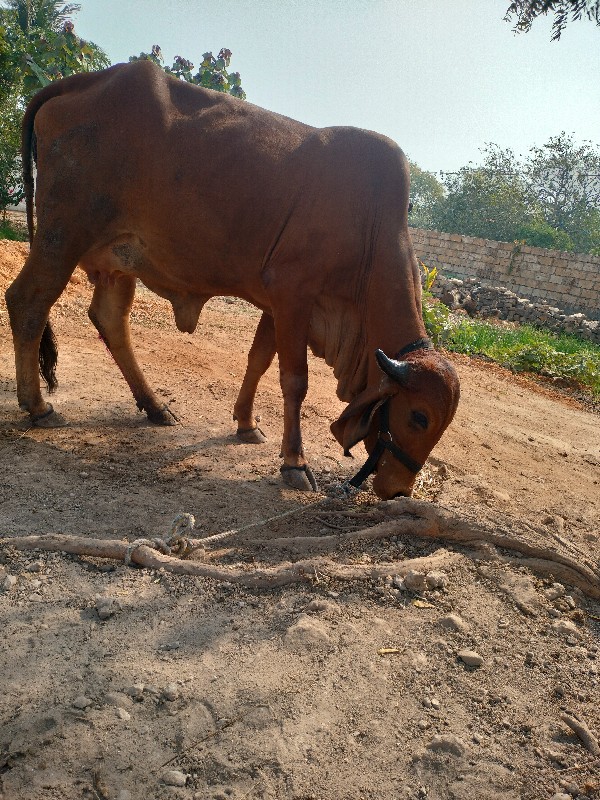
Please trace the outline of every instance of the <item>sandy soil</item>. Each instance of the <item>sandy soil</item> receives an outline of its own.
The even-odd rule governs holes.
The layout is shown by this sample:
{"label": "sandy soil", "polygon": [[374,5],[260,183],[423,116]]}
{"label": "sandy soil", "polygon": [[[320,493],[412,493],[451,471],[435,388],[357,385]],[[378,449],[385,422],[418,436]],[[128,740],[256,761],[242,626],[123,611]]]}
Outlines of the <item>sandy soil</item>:
{"label": "sandy soil", "polygon": [[[300,556],[280,541],[300,536],[318,538],[374,524],[384,513],[371,492],[323,503],[324,494],[306,495],[284,488],[278,475],[282,412],[276,365],[265,375],[258,397],[267,444],[238,444],[230,414],[259,314],[239,300],[215,299],[206,307],[194,337],[177,333],[168,306],[140,288],[133,317],[135,346],[148,378],[181,420],[174,428],[152,427],[136,409],[125,384],[85,315],[92,290],[77,273],[52,314],[59,343],[59,389],[53,402],[72,424],[60,430],[30,429],[16,402],[12,348],[5,306],[0,301],[0,519],[0,800],[49,800],[155,798],[338,800],[550,798],[557,792],[582,799],[600,797],[600,761],[560,718],[566,712],[582,720],[600,738],[600,604],[574,589],[505,562],[491,547],[474,551],[406,536],[333,545],[329,557],[341,565],[378,565],[438,554],[439,588],[409,591],[393,576],[343,581],[318,573],[301,583],[267,591],[142,569],[92,558],[15,550],[11,536],[53,533],[130,540],[167,534],[178,511],[194,514],[198,537],[248,525],[293,510],[297,513],[237,533],[207,549],[207,562],[247,569],[281,565]],[[525,539],[534,528],[547,534],[547,543],[598,563],[600,548],[600,429],[597,416],[576,403],[489,364],[458,358],[463,395],[457,417],[422,473],[417,495],[469,520],[498,525]],[[303,415],[305,443],[323,491],[354,471],[328,430],[341,408],[326,364],[310,358],[311,384]],[[3,292],[24,261],[25,245],[0,241],[0,288]],[[457,654],[467,649],[481,656],[481,666],[468,666]],[[105,598],[115,600],[102,620]]]}

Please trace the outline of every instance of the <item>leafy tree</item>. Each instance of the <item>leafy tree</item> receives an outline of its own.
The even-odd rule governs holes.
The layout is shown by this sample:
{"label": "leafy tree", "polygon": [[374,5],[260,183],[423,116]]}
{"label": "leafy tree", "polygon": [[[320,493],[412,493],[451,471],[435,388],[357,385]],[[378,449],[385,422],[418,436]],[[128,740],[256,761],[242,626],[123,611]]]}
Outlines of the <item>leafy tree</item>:
{"label": "leafy tree", "polygon": [[7,56],[9,69],[4,76],[11,85],[11,93],[20,95],[26,100],[42,87],[52,80],[78,72],[96,70],[107,66],[111,63],[101,48],[76,36],[70,15],[79,11],[79,4],[63,4],[54,0],[5,0],[6,8],[1,10],[0,22],[2,26],[5,52]]}
{"label": "leafy tree", "polygon": [[442,201],[445,193],[443,185],[438,181],[434,174],[421,169],[417,164],[409,160],[410,170],[410,195],[412,206],[410,217],[410,224],[415,227],[426,228],[432,228],[432,212],[437,203]]}
{"label": "leafy tree", "polygon": [[533,23],[538,17],[550,14],[554,15],[552,30],[552,40],[558,40],[566,27],[570,16],[572,21],[579,20],[585,16],[600,26],[600,0],[513,0],[507,10],[505,20],[509,22],[515,21],[514,30],[518,32],[526,32],[530,30]]}
{"label": "leafy tree", "polygon": [[540,147],[533,147],[524,161],[519,161],[511,150],[502,150],[496,145],[488,145],[483,151],[483,163],[476,166],[470,164],[455,173],[446,173],[443,178],[445,192],[443,197],[435,199],[423,227],[432,227],[442,231],[505,241],[517,240],[533,246],[593,253],[600,252],[600,149],[590,142],[575,143],[573,136],[563,132]]}
{"label": "leafy tree", "polygon": [[22,111],[15,97],[6,96],[0,100],[0,211],[4,212],[8,206],[18,204],[23,196],[22,188],[21,165],[18,156],[20,149],[20,122],[22,115]]}
{"label": "leafy tree", "polygon": [[65,4],[51,0],[6,0],[0,10],[0,211],[22,199],[20,156],[20,122],[26,102],[35,92],[52,80],[78,72],[94,70],[110,65],[109,59],[99,47],[76,36],[70,16],[80,8],[75,4]]}
{"label": "leafy tree", "polygon": [[515,156],[511,150],[502,150],[496,145],[490,144],[483,150],[484,160],[481,166],[468,165],[455,173],[444,173],[443,178],[447,195],[434,205],[431,212],[432,225],[438,230],[503,241],[511,241],[517,238],[520,227],[529,219],[529,194]]}
{"label": "leafy tree", "polygon": [[586,252],[600,243],[596,238],[597,220],[600,213],[600,149],[589,142],[576,145],[573,136],[562,132],[559,136],[551,137],[545,145],[531,149],[529,158],[524,167],[524,175],[541,217],[554,229],[565,232],[570,238],[575,249],[580,252]]}
{"label": "leafy tree", "polygon": [[516,237],[517,240],[529,245],[549,249],[554,249],[566,251],[571,251],[575,249],[572,239],[566,231],[557,229],[551,226],[548,222],[541,218],[537,217],[522,225],[518,230]]}
{"label": "leafy tree", "polygon": [[154,45],[149,53],[142,52],[139,56],[132,56],[128,61],[149,60],[162,67],[168,74],[192,84],[230,94],[241,99],[246,99],[246,95],[241,86],[241,78],[239,72],[228,72],[232,54],[230,50],[222,48],[216,59],[211,52],[204,53],[198,71],[193,74],[195,68],[192,62],[180,56],[176,56],[171,67],[164,67],[161,49],[158,45]]}

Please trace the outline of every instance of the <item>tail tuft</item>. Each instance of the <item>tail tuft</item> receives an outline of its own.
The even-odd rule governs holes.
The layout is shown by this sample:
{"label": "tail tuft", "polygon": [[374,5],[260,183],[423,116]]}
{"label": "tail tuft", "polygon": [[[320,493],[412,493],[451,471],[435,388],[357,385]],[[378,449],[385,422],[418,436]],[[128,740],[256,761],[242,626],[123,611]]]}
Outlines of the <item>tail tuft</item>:
{"label": "tail tuft", "polygon": [[46,384],[49,393],[53,393],[56,389],[58,385],[56,374],[56,368],[58,356],[58,352],[57,343],[50,322],[47,322],[43,332],[39,350],[39,368],[40,374]]}

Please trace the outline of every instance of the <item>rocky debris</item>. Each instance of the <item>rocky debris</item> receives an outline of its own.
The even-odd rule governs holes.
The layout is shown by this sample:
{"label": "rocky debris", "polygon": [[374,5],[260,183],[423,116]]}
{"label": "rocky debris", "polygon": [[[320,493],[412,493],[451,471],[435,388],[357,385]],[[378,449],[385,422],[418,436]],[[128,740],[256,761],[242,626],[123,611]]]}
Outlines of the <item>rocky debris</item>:
{"label": "rocky debris", "polygon": [[94,701],[84,695],[80,695],[74,699],[71,705],[75,708],[81,710],[85,710],[92,705]]}
{"label": "rocky debris", "polygon": [[0,578],[0,590],[5,592],[9,592],[17,583],[17,577],[7,573],[4,577]]}
{"label": "rocky debris", "polygon": [[544,594],[549,601],[553,601],[564,596],[566,593],[565,587],[559,583],[553,583],[551,586],[544,590]]}
{"label": "rocky debris", "polygon": [[104,699],[105,704],[108,705],[124,709],[131,708],[133,704],[131,697],[126,694],[119,692],[108,692]]}
{"label": "rocky debris", "polygon": [[424,573],[413,570],[409,570],[403,577],[403,582],[406,589],[419,592],[424,591],[427,587],[426,574]]}
{"label": "rocky debris", "polygon": [[556,332],[573,333],[596,344],[600,343],[600,321],[588,319],[582,312],[568,313],[543,301],[539,302],[520,297],[515,293],[503,287],[491,286],[484,286],[475,278],[460,279],[448,278],[438,274],[431,290],[439,300],[452,310],[463,310],[471,316],[491,317],[539,326]]}
{"label": "rocky debris", "polygon": [[454,734],[438,734],[433,737],[431,741],[427,744],[427,748],[434,752],[446,753],[458,757],[464,756],[467,750],[467,746],[464,741]]}
{"label": "rocky debris", "polygon": [[38,573],[44,570],[44,564],[41,560],[37,560],[30,563],[25,567],[26,571],[34,573]]}
{"label": "rocky debris", "polygon": [[474,667],[478,667],[483,665],[484,661],[483,657],[475,651],[466,649],[458,652],[458,658],[464,663],[468,666]]}
{"label": "rocky debris", "polygon": [[172,702],[178,699],[180,693],[178,685],[173,682],[165,686],[162,692],[162,696],[166,701]]}
{"label": "rocky debris", "polygon": [[425,577],[427,588],[431,590],[440,589],[444,589],[448,586],[449,580],[448,575],[442,571],[432,571],[427,573]]}
{"label": "rocky debris", "polygon": [[439,624],[448,631],[458,632],[462,633],[468,631],[468,625],[458,614],[447,614],[439,619]]}
{"label": "rocky debris", "polygon": [[330,643],[330,637],[329,632],[325,624],[319,619],[306,614],[301,614],[296,622],[287,629],[285,636],[286,643],[292,646],[322,646]]}
{"label": "rocky debris", "polygon": [[144,683],[139,683],[126,687],[123,692],[134,700],[138,701],[138,702],[142,700],[145,687]]}
{"label": "rocky debris", "polygon": [[116,715],[120,720],[125,721],[129,721],[131,718],[131,714],[123,708],[119,707],[117,707],[116,711]]}
{"label": "rocky debris", "polygon": [[184,773],[178,770],[169,770],[163,773],[162,778],[163,783],[168,786],[181,787],[185,787],[187,783],[188,776]]}
{"label": "rocky debris", "polygon": [[99,619],[105,620],[111,617],[116,613],[121,610],[121,604],[117,599],[109,596],[98,596],[96,599],[95,606]]}
{"label": "rocky debris", "polygon": [[580,629],[577,626],[573,621],[566,619],[560,619],[552,623],[551,628],[554,633],[564,636],[580,637],[581,635]]}

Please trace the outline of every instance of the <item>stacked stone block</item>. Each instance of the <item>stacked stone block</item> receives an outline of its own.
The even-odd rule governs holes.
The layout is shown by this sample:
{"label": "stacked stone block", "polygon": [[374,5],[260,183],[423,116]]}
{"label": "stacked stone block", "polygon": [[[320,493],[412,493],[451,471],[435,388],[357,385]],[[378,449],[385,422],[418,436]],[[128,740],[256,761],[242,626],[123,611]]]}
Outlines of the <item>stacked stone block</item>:
{"label": "stacked stone block", "polygon": [[422,229],[411,228],[411,234],[417,257],[430,268],[436,267],[441,273],[463,279],[475,278],[482,286],[503,286],[523,298],[546,303],[551,307],[558,307],[566,316],[583,312],[588,319],[600,320],[600,257],[583,254],[576,254],[527,246],[516,243],[506,243]]}
{"label": "stacked stone block", "polygon": [[556,332],[570,333],[600,345],[600,321],[588,319],[583,313],[566,314],[557,307],[549,305],[545,302],[530,301],[503,287],[482,286],[475,277],[464,280],[456,278],[449,278],[439,275],[432,288],[432,293],[452,309],[464,309],[472,316],[476,314],[483,317],[494,317],[523,324],[531,324]]}

